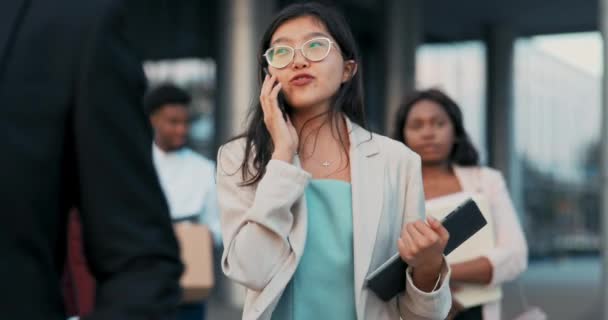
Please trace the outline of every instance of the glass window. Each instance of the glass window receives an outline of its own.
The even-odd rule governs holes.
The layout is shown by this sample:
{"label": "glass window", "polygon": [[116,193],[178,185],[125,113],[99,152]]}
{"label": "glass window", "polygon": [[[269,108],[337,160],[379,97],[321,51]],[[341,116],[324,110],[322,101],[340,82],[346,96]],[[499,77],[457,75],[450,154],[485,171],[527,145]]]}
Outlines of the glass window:
{"label": "glass window", "polygon": [[517,156],[515,175],[519,175],[520,187],[512,192],[517,205],[523,214],[531,258],[579,254],[597,254],[600,246],[599,213],[599,151],[601,116],[601,39],[598,33],[581,33],[550,36],[540,36],[517,40],[515,47],[514,104],[515,149]]}
{"label": "glass window", "polygon": [[462,109],[465,127],[481,156],[482,162],[486,160],[486,143],[485,134],[486,68],[485,47],[482,42],[470,41],[445,44],[425,44],[418,48],[417,55],[416,85],[418,89],[427,89],[432,87],[440,89],[454,99]]}

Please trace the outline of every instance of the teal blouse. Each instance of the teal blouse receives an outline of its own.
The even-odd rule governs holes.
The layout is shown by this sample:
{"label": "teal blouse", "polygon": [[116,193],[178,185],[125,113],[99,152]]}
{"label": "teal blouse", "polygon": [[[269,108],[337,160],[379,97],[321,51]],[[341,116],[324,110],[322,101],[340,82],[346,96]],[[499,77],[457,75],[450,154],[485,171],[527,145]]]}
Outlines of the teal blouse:
{"label": "teal blouse", "polygon": [[285,290],[272,316],[272,320],[293,320],[356,319],[354,280],[352,205],[351,185],[343,180],[312,180],[305,191],[305,197],[308,210],[308,223],[306,243],[303,254],[295,273]]}

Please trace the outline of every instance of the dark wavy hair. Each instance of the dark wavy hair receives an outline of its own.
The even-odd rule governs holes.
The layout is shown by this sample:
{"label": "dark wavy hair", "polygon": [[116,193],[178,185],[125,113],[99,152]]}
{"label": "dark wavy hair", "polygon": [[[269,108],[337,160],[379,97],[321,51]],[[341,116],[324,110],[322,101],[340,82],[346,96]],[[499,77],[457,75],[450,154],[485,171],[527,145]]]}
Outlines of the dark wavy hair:
{"label": "dark wavy hair", "polygon": [[[329,122],[334,123],[340,119],[339,115],[344,114],[353,122],[365,128],[364,102],[360,58],[354,37],[346,20],[336,9],[318,3],[311,2],[307,3],[298,3],[287,6],[279,12],[265,32],[261,41],[257,55],[258,59],[258,80],[261,85],[265,74],[264,69],[267,68],[267,62],[262,55],[269,48],[272,36],[278,28],[286,22],[296,18],[309,16],[313,17],[323,24],[329,33],[334,39],[344,60],[354,60],[357,64],[357,71],[350,80],[342,84],[333,98],[329,112]],[[252,185],[260,181],[265,173],[265,168],[271,158],[274,147],[271,137],[263,121],[263,112],[259,100],[250,107],[246,132],[230,140],[246,138],[245,156],[240,168],[242,173],[244,186]],[[285,102],[286,109],[289,114],[290,106]]]}
{"label": "dark wavy hair", "polygon": [[191,97],[188,92],[170,83],[165,83],[151,89],[145,94],[143,101],[145,111],[148,115],[152,115],[166,105],[171,104],[179,104],[187,108],[191,101]]}
{"label": "dark wavy hair", "polygon": [[410,112],[413,107],[417,102],[425,100],[434,102],[441,106],[448,116],[454,128],[455,134],[455,142],[449,157],[449,162],[462,166],[474,166],[479,165],[479,156],[478,152],[472,143],[464,127],[462,112],[459,106],[448,95],[437,89],[427,89],[429,90],[415,91],[408,95],[404,98],[397,113],[392,138],[407,144],[403,130]]}

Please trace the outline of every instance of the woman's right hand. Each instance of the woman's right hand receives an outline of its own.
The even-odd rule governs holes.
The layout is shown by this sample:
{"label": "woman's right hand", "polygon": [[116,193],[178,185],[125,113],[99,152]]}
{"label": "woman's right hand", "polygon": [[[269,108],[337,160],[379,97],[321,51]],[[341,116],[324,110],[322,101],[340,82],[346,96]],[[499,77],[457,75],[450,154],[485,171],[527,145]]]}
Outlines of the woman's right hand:
{"label": "woman's right hand", "polygon": [[275,84],[277,80],[276,76],[272,76],[266,75],[260,94],[260,102],[263,110],[264,118],[264,123],[270,134],[273,142],[274,148],[272,159],[282,160],[291,163],[298,147],[298,137],[297,132],[289,117],[285,119],[278,104],[278,95],[281,89],[281,83]]}

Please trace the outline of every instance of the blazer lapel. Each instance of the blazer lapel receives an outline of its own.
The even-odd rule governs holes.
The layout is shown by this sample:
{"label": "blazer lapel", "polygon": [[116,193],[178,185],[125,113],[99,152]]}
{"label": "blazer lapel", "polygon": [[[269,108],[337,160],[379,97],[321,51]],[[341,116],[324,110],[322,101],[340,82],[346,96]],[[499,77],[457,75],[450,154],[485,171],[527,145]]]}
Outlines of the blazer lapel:
{"label": "blazer lapel", "polygon": [[479,191],[479,183],[475,176],[475,169],[453,165],[452,167],[455,175],[463,190],[463,191],[468,192],[474,193]]}
{"label": "blazer lapel", "polygon": [[[372,257],[379,222],[383,206],[384,178],[384,167],[380,155],[380,149],[376,141],[368,131],[352,123],[347,118],[347,124],[350,134],[350,147],[353,223],[353,239],[355,286],[355,301],[357,306],[362,306],[364,280],[369,268]],[[362,308],[357,307],[358,318],[363,318]]]}
{"label": "blazer lapel", "polygon": [[13,44],[13,38],[19,24],[27,9],[30,0],[2,0],[0,3],[0,76],[3,71],[4,67],[7,63],[8,55],[10,46]]}

